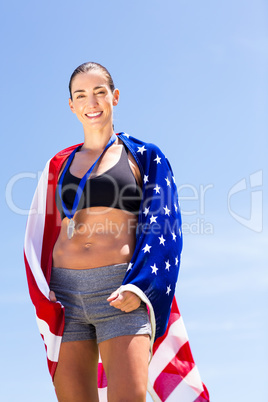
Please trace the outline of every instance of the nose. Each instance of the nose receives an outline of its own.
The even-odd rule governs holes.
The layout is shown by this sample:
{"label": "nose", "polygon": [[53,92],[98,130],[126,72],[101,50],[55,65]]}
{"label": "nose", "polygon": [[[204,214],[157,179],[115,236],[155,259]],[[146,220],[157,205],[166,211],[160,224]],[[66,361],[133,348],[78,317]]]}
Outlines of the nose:
{"label": "nose", "polygon": [[97,98],[94,94],[90,94],[88,97],[88,105],[91,107],[96,107],[98,105]]}

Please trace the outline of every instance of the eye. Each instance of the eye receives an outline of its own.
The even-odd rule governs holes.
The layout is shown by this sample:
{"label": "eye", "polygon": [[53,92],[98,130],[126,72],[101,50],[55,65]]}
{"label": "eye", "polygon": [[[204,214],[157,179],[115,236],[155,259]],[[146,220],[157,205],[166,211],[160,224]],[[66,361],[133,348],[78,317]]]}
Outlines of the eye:
{"label": "eye", "polygon": [[81,94],[82,95],[79,95],[78,94],[77,99],[82,98],[85,96]]}
{"label": "eye", "polygon": [[97,92],[97,95],[100,95],[105,94],[105,91],[101,91]]}

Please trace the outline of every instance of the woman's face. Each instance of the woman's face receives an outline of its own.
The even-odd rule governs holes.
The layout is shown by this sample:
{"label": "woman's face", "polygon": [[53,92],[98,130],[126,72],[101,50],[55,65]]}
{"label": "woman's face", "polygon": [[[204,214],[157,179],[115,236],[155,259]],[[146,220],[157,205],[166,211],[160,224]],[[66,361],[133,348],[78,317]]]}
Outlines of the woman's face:
{"label": "woman's face", "polygon": [[71,88],[72,94],[72,100],[69,98],[69,104],[72,111],[78,118],[85,128],[97,130],[101,130],[107,127],[112,127],[113,121],[113,106],[117,105],[119,98],[119,92],[116,88],[112,94],[106,77],[102,71],[92,70],[86,73],[80,73],[74,77]]}

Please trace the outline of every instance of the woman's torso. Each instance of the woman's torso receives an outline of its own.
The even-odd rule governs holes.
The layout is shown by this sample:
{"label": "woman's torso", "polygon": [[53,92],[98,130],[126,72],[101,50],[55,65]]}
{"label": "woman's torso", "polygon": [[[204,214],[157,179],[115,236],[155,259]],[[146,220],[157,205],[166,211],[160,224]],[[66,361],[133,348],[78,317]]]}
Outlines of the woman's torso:
{"label": "woman's torso", "polygon": [[[93,206],[88,207],[88,189],[85,185],[85,193],[82,198],[79,208],[74,216],[75,226],[74,236],[70,240],[67,235],[69,220],[64,214],[60,207],[58,193],[56,194],[57,204],[62,216],[61,230],[53,251],[53,266],[58,267],[76,269],[85,269],[128,262],[130,261],[135,247],[137,216],[134,212],[137,207],[137,194],[141,197],[141,189],[137,186],[135,199],[131,200],[131,192],[125,192],[123,188],[124,182],[121,183],[121,188],[112,195],[116,198],[115,203],[110,204],[107,199],[111,198],[111,188],[108,194],[105,189],[105,178],[110,177],[113,182],[119,178],[121,170],[125,181],[129,180],[133,188],[134,177],[141,186],[141,177],[137,166],[131,154],[124,155],[124,145],[120,142],[107,149],[98,166],[93,172],[90,179],[92,190],[97,190],[99,186],[103,185],[103,197],[99,194],[99,199],[92,197]],[[73,176],[74,183],[78,181],[90,167],[91,163],[86,153],[78,152],[71,164],[68,181]],[[126,205],[122,200],[122,195],[125,196]],[[117,198],[121,193],[121,199]]]}

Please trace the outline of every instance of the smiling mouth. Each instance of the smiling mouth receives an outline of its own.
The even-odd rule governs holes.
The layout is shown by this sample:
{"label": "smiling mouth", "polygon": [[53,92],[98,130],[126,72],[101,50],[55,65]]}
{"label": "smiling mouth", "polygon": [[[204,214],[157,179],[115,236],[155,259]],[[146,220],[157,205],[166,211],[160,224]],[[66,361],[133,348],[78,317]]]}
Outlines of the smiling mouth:
{"label": "smiling mouth", "polygon": [[102,111],[99,112],[91,113],[86,114],[87,117],[92,119],[93,118],[100,117],[102,113]]}

